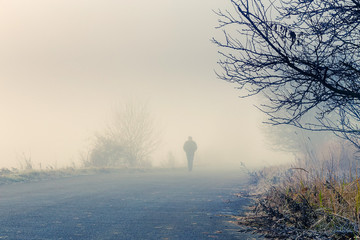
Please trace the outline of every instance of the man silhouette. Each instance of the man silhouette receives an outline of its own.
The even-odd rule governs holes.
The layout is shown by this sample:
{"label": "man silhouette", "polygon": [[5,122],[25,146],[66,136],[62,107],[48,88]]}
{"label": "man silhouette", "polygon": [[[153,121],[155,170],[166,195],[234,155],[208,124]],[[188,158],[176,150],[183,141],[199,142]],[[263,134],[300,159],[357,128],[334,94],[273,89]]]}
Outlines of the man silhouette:
{"label": "man silhouette", "polygon": [[191,173],[193,165],[194,154],[197,149],[197,144],[193,141],[191,136],[189,136],[187,141],[184,144],[183,148],[186,153],[188,164],[188,169]]}

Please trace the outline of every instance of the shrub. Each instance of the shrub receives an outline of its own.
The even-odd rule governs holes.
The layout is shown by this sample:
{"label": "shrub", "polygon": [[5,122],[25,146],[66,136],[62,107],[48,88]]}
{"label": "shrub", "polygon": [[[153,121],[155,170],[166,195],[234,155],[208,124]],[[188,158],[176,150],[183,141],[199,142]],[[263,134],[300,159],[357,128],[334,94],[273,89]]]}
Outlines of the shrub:
{"label": "shrub", "polygon": [[90,152],[89,158],[84,161],[85,167],[112,167],[119,166],[125,164],[124,147],[118,142],[114,139],[107,137],[108,136],[97,135],[93,146]]}

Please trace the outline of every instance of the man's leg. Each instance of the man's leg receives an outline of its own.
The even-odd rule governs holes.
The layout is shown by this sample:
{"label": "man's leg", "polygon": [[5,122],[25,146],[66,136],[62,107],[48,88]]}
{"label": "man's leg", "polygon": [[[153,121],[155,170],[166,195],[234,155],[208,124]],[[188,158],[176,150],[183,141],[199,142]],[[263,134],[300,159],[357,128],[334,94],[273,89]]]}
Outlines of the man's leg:
{"label": "man's leg", "polygon": [[192,171],[193,166],[193,162],[194,154],[187,154],[188,164],[188,170],[191,171]]}

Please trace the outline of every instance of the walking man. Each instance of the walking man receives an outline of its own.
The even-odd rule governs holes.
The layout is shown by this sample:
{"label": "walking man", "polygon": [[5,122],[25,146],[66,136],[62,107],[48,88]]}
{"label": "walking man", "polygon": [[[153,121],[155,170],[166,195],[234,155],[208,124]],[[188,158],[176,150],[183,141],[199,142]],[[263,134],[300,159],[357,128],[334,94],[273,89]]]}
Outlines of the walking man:
{"label": "walking man", "polygon": [[188,169],[191,173],[193,165],[194,154],[197,149],[197,144],[193,141],[191,136],[189,136],[187,141],[184,144],[183,148],[186,153],[188,164]]}

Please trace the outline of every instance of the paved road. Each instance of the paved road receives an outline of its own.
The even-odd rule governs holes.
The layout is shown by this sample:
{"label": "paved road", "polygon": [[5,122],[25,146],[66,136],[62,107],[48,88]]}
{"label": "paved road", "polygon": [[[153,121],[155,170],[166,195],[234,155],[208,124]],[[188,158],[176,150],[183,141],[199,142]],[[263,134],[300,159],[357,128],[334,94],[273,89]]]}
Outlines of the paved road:
{"label": "paved road", "polygon": [[37,239],[123,239],[127,240],[136,239],[195,239],[253,239],[251,236],[237,232],[238,226],[227,221],[231,220],[224,215],[237,212],[248,201],[233,196],[241,187],[245,187],[245,177],[235,172],[227,172],[223,174],[201,171],[190,173],[183,171],[123,172],[104,173],[90,176],[82,176],[28,183],[20,183],[0,186],[0,239],[20,239],[24,240]]}

